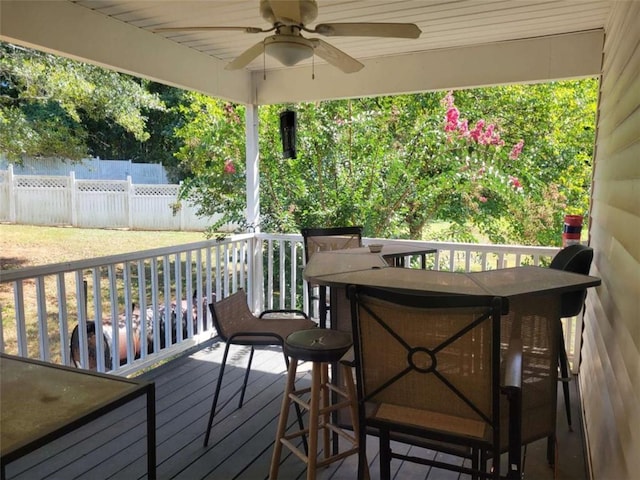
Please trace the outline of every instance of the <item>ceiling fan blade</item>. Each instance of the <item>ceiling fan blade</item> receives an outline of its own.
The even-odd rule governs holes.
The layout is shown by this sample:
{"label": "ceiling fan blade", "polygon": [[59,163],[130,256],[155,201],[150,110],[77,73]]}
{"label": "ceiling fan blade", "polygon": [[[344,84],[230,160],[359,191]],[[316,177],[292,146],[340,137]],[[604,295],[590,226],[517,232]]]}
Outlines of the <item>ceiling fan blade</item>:
{"label": "ceiling fan blade", "polygon": [[264,52],[264,42],[262,41],[251,47],[236,58],[225,67],[226,70],[234,70],[243,68],[260,55]]}
{"label": "ceiling fan blade", "polygon": [[289,22],[294,24],[298,24],[302,23],[302,12],[299,0],[267,0],[275,17],[285,22]]}
{"label": "ceiling fan blade", "polygon": [[328,43],[320,39],[309,39],[314,45],[314,53],[329,63],[346,73],[354,73],[362,69],[364,65],[352,57]]}
{"label": "ceiling fan blade", "polygon": [[243,31],[246,33],[260,33],[273,31],[276,28],[267,29],[263,29],[255,27],[231,26],[189,26],[187,27],[162,27],[153,29],[154,32],[184,32],[207,31]]}
{"label": "ceiling fan blade", "polygon": [[381,37],[409,38],[414,39],[420,37],[421,31],[415,24],[401,23],[328,23],[324,24],[318,24],[313,32],[326,36],[350,36]]}

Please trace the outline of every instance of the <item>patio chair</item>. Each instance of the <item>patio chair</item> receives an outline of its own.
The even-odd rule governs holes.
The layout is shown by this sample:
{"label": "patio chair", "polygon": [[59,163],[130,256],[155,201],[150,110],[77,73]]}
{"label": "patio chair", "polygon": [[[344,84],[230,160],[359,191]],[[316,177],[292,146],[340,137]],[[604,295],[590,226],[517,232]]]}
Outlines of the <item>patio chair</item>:
{"label": "patio chair", "polygon": [[[392,458],[465,473],[475,478],[500,478],[500,452],[509,450],[509,478],[520,478],[522,343],[515,330],[501,363],[501,313],[504,305],[500,297],[420,295],[372,288],[351,286],[349,290],[353,325],[360,435],[359,478],[365,473],[367,433],[379,435],[380,445],[380,479],[389,479]],[[466,457],[471,460],[471,467],[460,461],[454,463],[402,453],[392,448],[391,440]]]}
{"label": "patio chair", "polygon": [[[204,446],[208,446],[213,420],[215,415],[230,345],[242,345],[251,347],[249,358],[245,373],[239,401],[238,408],[242,407],[254,352],[256,346],[278,346],[282,348],[286,337],[294,332],[316,327],[316,323],[309,319],[305,313],[299,310],[265,310],[259,316],[255,316],[248,307],[247,297],[245,291],[241,289],[220,301],[209,304],[213,323],[219,337],[226,343],[212,404],[204,442]],[[285,363],[288,369],[289,363],[288,357],[283,353]],[[301,417],[298,409],[298,419],[301,424]]]}
{"label": "patio chair", "polygon": [[[307,263],[316,252],[352,248],[357,248],[362,246],[362,226],[346,226],[344,227],[312,228],[305,228],[301,229],[304,242],[305,259],[305,263]],[[330,303],[328,299],[328,292],[326,286],[312,284],[307,282],[309,303],[318,300],[319,323],[320,327],[326,328],[327,318],[327,313],[330,307]],[[313,294],[316,287],[318,290],[318,295]]]}
{"label": "patio chair", "polygon": [[[550,268],[587,275],[589,272],[593,257],[593,249],[589,247],[579,244],[574,244],[563,248],[552,260]],[[558,346],[558,363],[560,370],[560,380],[562,383],[565,407],[568,425],[570,430],[572,430],[572,424],[570,406],[570,394],[568,382],[572,379],[569,374],[568,362],[568,358],[565,346],[564,334],[562,328],[560,328],[560,342]],[[561,300],[561,318],[567,318],[576,316],[582,311],[587,293],[586,289],[582,290],[563,294]]]}

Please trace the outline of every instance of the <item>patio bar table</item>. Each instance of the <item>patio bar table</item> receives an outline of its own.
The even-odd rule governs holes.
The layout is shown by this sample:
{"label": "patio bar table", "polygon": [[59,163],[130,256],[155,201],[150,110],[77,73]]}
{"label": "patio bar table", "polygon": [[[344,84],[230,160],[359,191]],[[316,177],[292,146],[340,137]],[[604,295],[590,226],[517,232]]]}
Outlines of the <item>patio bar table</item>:
{"label": "patio bar table", "polygon": [[338,254],[363,255],[369,256],[374,255],[380,256],[387,261],[387,265],[398,267],[405,267],[405,257],[419,256],[421,260],[421,268],[426,269],[426,255],[436,253],[437,249],[429,247],[395,244],[383,244],[381,251],[375,253],[371,252],[368,246],[341,250],[335,250],[331,252]]}
{"label": "patio bar table", "polygon": [[[478,272],[450,272],[389,267],[380,255],[355,255],[345,251],[318,252],[305,267],[304,278],[331,288],[331,308],[332,328],[351,332],[351,317],[349,301],[346,296],[346,288],[350,285],[359,285],[433,294],[495,295],[508,300],[508,312],[503,316],[502,327],[503,338],[508,338],[513,333],[522,336],[524,350],[523,409],[522,439],[524,444],[545,437],[552,439],[555,435],[557,387],[557,350],[560,337],[560,302],[563,293],[600,285],[600,278],[542,267],[526,266]],[[548,441],[548,461],[553,462],[553,441]]]}
{"label": "patio bar table", "polygon": [[6,479],[6,467],[9,463],[86,424],[142,395],[146,395],[147,451],[147,475],[149,479],[156,479],[155,383],[135,380],[73,368],[0,353],[0,472],[2,480]]}

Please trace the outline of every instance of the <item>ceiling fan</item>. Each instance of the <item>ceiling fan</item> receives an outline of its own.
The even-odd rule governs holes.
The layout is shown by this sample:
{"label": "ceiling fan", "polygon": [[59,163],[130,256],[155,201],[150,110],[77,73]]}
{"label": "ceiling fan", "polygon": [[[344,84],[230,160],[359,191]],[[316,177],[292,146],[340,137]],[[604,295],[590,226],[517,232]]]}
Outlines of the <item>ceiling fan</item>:
{"label": "ceiling fan", "polygon": [[302,31],[327,36],[360,36],[405,38],[414,39],[420,37],[421,31],[415,24],[403,23],[329,23],[317,24],[314,29],[307,26],[317,18],[318,8],[316,0],[260,0],[260,15],[273,26],[268,29],[253,27],[231,26],[200,26],[156,28],[154,32],[200,31],[223,31],[238,30],[253,34],[275,32],[245,51],[226,66],[228,70],[241,69],[263,53],[272,56],[286,66],[292,66],[310,57],[314,54],[346,73],[352,73],[361,70],[365,65],[322,39],[302,37]]}

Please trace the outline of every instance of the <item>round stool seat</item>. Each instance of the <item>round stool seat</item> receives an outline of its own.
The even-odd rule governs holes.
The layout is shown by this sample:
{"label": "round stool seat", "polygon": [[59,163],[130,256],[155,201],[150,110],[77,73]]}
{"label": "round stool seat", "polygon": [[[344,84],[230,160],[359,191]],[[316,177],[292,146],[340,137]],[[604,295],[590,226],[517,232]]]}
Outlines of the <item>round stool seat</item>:
{"label": "round stool seat", "polygon": [[329,329],[317,328],[302,330],[293,333],[288,336],[285,341],[284,350],[287,355],[299,360],[315,362],[337,362],[349,349],[352,345],[352,340],[350,334],[343,332]]}

